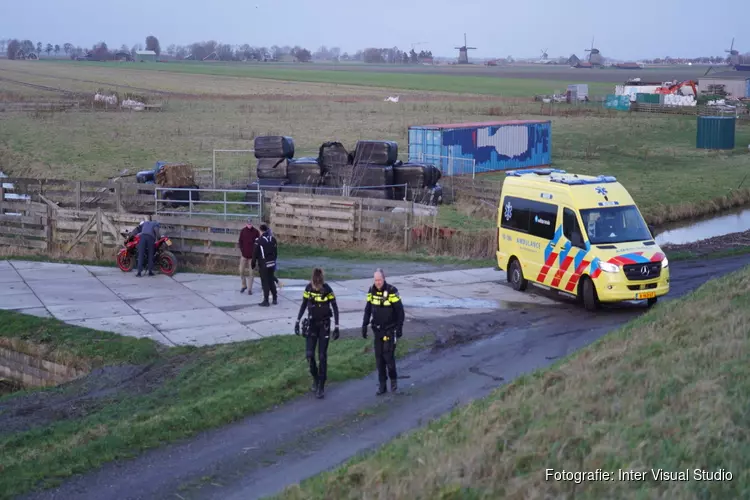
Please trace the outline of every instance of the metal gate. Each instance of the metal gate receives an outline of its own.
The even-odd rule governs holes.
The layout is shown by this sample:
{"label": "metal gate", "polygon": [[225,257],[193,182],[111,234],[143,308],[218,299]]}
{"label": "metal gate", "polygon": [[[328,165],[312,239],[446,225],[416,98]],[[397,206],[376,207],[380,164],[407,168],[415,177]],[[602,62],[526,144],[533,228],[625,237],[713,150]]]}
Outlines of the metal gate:
{"label": "metal gate", "polygon": [[227,218],[251,218],[261,219],[263,212],[263,196],[261,190],[207,189],[156,187],[154,191],[154,211],[156,215],[191,216],[207,216]]}

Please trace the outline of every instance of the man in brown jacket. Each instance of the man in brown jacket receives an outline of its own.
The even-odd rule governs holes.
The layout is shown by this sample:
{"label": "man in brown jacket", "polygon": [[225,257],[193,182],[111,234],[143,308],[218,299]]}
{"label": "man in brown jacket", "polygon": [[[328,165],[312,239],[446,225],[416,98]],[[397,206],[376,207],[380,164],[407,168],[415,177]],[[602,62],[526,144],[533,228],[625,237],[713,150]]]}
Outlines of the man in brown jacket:
{"label": "man in brown jacket", "polygon": [[[260,231],[253,226],[252,222],[252,218],[249,218],[245,227],[241,230],[238,243],[241,253],[239,270],[241,277],[242,284],[241,293],[248,289],[248,295],[252,295],[252,290],[254,278],[254,272],[250,264],[252,259],[256,240],[260,235]],[[247,273],[249,276],[249,287],[246,278]]]}

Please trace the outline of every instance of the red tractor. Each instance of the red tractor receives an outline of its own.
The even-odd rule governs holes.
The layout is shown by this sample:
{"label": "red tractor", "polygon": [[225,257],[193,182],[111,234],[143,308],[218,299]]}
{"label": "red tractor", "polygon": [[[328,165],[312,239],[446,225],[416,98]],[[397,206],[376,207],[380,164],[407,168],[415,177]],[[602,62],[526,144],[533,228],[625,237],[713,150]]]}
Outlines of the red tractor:
{"label": "red tractor", "polygon": [[[177,260],[175,256],[169,249],[173,243],[168,236],[163,236],[155,242],[154,263],[161,273],[170,277],[174,275],[177,269]],[[137,263],[138,245],[140,238],[140,233],[131,238],[128,232],[122,232],[123,236],[127,239],[117,255],[117,263],[119,268],[124,272],[131,272]]]}

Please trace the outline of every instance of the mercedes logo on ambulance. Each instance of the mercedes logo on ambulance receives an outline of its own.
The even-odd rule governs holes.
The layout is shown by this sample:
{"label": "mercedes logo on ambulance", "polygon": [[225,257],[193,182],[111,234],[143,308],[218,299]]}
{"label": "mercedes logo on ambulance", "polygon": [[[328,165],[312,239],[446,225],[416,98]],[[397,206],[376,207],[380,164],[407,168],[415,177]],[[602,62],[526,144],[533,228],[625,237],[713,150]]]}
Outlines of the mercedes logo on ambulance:
{"label": "mercedes logo on ambulance", "polygon": [[647,276],[650,274],[650,270],[649,266],[645,265],[641,267],[640,272],[642,276]]}

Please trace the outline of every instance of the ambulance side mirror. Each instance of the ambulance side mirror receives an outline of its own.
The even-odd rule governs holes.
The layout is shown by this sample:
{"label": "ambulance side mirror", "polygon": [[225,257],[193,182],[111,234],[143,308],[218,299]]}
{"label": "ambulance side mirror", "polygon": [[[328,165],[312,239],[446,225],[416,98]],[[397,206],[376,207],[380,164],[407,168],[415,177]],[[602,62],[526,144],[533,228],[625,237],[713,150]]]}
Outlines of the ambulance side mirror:
{"label": "ambulance side mirror", "polygon": [[578,232],[576,231],[571,234],[571,243],[572,245],[580,248],[584,248],[585,246],[582,235]]}

